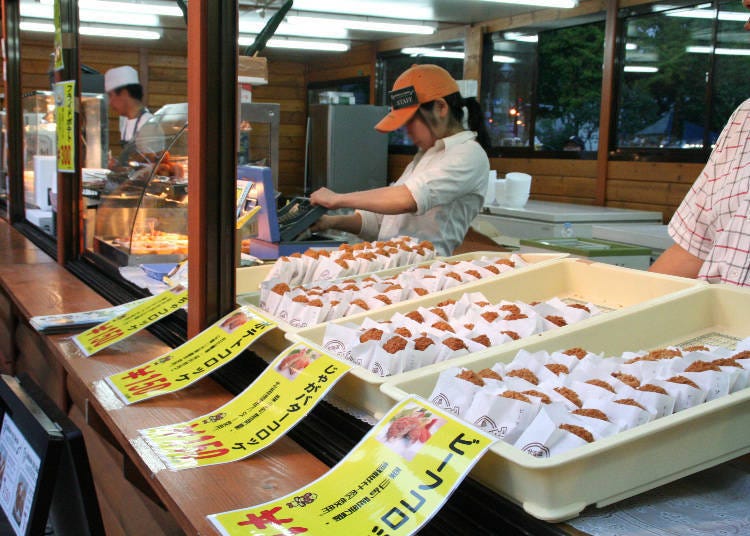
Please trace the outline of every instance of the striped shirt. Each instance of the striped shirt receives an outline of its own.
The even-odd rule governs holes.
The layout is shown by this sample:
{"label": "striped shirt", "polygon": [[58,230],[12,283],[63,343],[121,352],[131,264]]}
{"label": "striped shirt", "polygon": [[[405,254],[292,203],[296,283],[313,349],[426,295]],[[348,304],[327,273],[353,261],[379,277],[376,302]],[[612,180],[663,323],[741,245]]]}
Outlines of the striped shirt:
{"label": "striped shirt", "polygon": [[706,165],[677,210],[669,224],[669,233],[678,245],[703,261],[697,278],[714,283],[728,283],[741,286],[750,286],[750,142],[750,98],[737,108],[724,128]]}

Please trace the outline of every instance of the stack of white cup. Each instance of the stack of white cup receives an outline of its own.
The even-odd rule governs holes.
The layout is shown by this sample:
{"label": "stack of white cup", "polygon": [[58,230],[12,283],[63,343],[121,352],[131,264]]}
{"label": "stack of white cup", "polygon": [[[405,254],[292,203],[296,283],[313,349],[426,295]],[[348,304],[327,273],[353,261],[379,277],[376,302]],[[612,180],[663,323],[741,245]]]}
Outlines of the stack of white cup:
{"label": "stack of white cup", "polygon": [[532,178],[529,174],[518,172],[510,172],[506,174],[505,199],[504,205],[513,208],[520,208],[524,207],[528,200],[530,192],[530,187]]}
{"label": "stack of white cup", "polygon": [[484,202],[484,206],[488,206],[493,204],[497,204],[495,193],[495,183],[497,180],[497,171],[491,169],[489,172],[487,189],[485,195]]}

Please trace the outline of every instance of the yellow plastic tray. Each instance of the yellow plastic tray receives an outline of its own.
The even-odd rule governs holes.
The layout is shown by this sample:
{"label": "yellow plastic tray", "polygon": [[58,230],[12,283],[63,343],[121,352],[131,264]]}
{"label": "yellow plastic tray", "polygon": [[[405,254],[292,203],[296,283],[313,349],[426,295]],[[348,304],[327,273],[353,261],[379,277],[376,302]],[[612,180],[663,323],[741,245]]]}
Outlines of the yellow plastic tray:
{"label": "yellow plastic tray", "polygon": [[[430,307],[446,299],[457,299],[467,292],[482,292],[493,304],[503,300],[531,302],[536,300],[542,301],[557,297],[567,301],[592,303],[606,310],[616,310],[688,290],[706,284],[694,280],[658,274],[578,259],[567,258],[522,270],[509,272],[505,276],[472,282],[458,287],[360,314],[332,321],[337,324],[351,322],[358,324],[368,317],[378,320],[388,320],[397,312],[405,313],[419,307]],[[356,367],[339,381],[333,391],[334,396],[354,408],[379,418],[390,409],[392,403],[379,389],[388,378],[384,378],[360,367]],[[473,356],[496,355],[499,348],[521,348],[531,340],[546,337],[558,331],[568,331],[616,313],[607,312],[574,325],[568,326],[478,352]],[[322,346],[327,323],[286,333],[288,339]],[[439,365],[431,365],[421,370],[426,370]],[[443,363],[455,363],[454,359]]]}
{"label": "yellow plastic tray", "polygon": [[[750,451],[750,387],[729,395],[656,420],[548,459],[535,458],[506,443],[497,442],[479,462],[471,474],[474,478],[520,505],[530,514],[542,520],[557,522],[575,517],[589,504],[602,507],[736,457]],[[750,291],[722,285],[705,285],[681,294],[667,297],[594,319],[585,326],[581,323],[572,330],[550,332],[548,336],[530,341],[523,347],[530,352],[544,350],[551,352],[577,346],[607,355],[619,355],[626,351],[657,349],[668,345],[703,344],[719,344],[732,347],[736,340],[750,336],[747,314],[750,309]],[[429,397],[441,371],[449,366],[463,366],[478,370],[498,362],[510,362],[516,355],[518,346],[489,353],[470,355],[420,371],[413,371],[391,379],[381,389],[391,400],[399,400],[411,393]]]}

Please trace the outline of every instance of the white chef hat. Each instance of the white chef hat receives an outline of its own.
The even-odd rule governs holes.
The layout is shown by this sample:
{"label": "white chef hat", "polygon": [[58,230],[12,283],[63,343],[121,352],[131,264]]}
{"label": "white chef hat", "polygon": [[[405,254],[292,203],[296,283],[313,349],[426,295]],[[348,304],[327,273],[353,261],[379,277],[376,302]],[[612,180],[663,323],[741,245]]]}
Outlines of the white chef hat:
{"label": "white chef hat", "polygon": [[132,66],[121,66],[110,69],[105,73],[105,91],[108,92],[127,85],[136,84],[140,84],[138,73]]}

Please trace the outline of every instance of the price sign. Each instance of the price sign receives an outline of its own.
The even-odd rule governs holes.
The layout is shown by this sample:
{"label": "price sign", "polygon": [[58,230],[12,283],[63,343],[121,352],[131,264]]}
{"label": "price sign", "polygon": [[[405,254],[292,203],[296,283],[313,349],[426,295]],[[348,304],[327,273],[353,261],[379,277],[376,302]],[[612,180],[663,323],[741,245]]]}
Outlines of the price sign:
{"label": "price sign", "polygon": [[208,516],[213,525],[225,536],[276,536],[282,534],[302,534],[336,536],[363,534],[398,536],[415,534],[439,509],[495,439],[453,416],[437,409],[417,397],[410,397],[394,407],[343,460],[318,480],[286,496],[264,504]]}
{"label": "price sign", "polygon": [[75,81],[57,82],[54,87],[57,149],[57,171],[65,173],[71,173],[75,172],[75,147],[74,143],[75,137]]}

